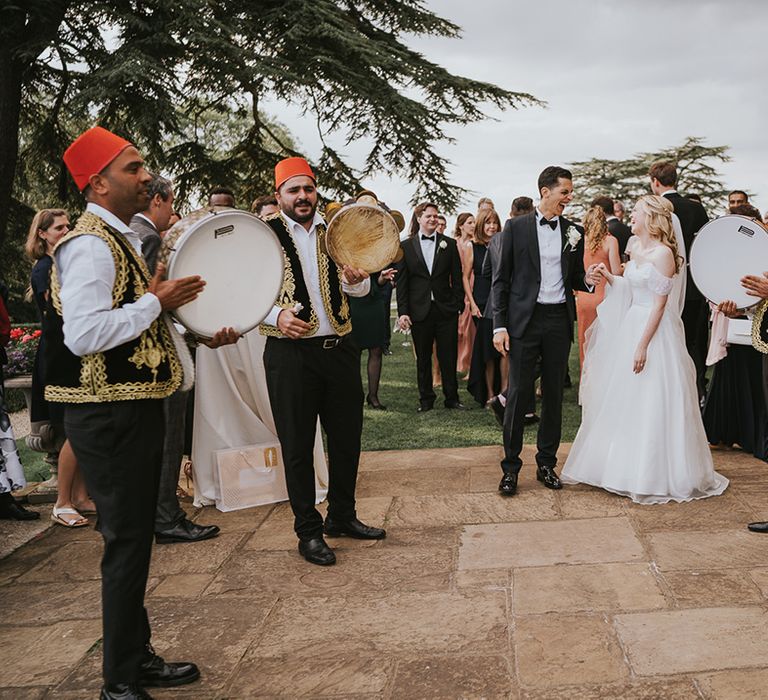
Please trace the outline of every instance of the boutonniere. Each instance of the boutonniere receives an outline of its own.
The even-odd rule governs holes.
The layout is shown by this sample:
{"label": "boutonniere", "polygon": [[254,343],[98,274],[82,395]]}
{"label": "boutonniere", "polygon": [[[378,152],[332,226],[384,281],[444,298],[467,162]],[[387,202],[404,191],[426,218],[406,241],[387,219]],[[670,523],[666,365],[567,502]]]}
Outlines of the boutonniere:
{"label": "boutonniere", "polygon": [[445,240],[441,240],[439,244],[439,248],[441,249],[445,249],[447,246],[447,244]]}
{"label": "boutonniere", "polygon": [[575,251],[577,245],[582,238],[582,234],[575,228],[569,228],[566,233],[566,238],[567,240],[566,245],[563,250],[570,244],[570,252]]}

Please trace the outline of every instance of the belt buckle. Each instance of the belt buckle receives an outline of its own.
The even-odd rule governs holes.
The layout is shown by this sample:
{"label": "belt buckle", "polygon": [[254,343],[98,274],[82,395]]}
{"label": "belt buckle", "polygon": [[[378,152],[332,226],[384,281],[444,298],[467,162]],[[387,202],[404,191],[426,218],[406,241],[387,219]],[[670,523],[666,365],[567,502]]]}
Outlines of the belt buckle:
{"label": "belt buckle", "polygon": [[322,349],[326,350],[335,348],[339,343],[339,338],[327,338],[323,340]]}

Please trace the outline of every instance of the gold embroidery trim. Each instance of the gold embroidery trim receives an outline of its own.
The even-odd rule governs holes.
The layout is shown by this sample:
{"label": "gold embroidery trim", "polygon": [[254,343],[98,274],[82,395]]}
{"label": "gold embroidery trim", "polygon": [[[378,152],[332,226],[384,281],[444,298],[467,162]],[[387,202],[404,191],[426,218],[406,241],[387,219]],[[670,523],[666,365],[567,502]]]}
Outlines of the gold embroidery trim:
{"label": "gold embroidery trim", "polygon": [[[164,323],[158,317],[139,337],[139,344],[130,360],[139,370],[142,366],[148,366],[153,375],[153,382],[137,382],[109,383],[107,375],[104,353],[97,353],[81,357],[80,387],[49,386],[45,387],[45,398],[50,401],[76,403],[165,398],[181,386],[183,371],[172,340]],[[72,231],[62,238],[57,246],[80,235],[95,235],[108,245],[115,264],[115,282],[113,286],[112,303],[113,309],[126,300],[130,269],[128,258],[109,233],[107,225],[101,218],[90,212],[85,212],[80,218]],[[149,271],[143,259],[128,242],[126,246],[132,262],[138,267],[133,286],[134,302],[146,293],[150,277]],[[52,303],[58,314],[62,315],[60,296],[60,284],[54,261],[51,277]],[[168,380],[157,383],[157,369],[164,360],[168,360],[170,375]]]}
{"label": "gold embroidery trim", "polygon": [[768,353],[768,343],[763,340],[760,332],[763,320],[767,310],[768,310],[768,299],[762,301],[759,305],[753,318],[752,325],[752,341],[753,347],[762,353]]}
{"label": "gold embroidery trim", "polygon": [[346,322],[339,324],[332,309],[329,273],[329,256],[323,251],[321,243],[323,238],[326,234],[325,227],[318,226],[317,233],[317,257],[319,269],[320,289],[324,308],[332,326],[338,335],[347,335],[351,330],[352,326],[350,318],[350,311],[347,296],[342,287],[340,270],[337,265],[337,273],[339,281],[339,289],[341,302],[340,317]]}

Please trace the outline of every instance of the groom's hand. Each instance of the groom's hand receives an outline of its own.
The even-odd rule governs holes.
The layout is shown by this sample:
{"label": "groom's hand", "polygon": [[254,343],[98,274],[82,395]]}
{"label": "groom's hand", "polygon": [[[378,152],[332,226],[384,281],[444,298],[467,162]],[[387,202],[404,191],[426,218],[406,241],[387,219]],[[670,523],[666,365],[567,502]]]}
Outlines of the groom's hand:
{"label": "groom's hand", "polygon": [[502,356],[506,356],[509,351],[509,336],[507,330],[499,330],[494,333],[493,338],[493,343],[495,348]]}

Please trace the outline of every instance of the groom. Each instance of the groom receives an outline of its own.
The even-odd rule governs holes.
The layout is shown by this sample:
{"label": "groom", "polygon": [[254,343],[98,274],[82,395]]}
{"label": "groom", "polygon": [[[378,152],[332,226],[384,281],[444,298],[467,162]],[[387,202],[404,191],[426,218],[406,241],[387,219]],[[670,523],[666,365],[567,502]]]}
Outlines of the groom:
{"label": "groom", "polygon": [[525,414],[533,388],[536,362],[541,357],[542,409],[537,438],[537,479],[550,489],[560,489],[562,485],[555,471],[561,433],[563,388],[575,318],[574,290],[591,291],[595,282],[593,265],[585,275],[583,263],[583,230],[561,215],[573,197],[572,174],[559,166],[548,166],[538,177],[540,201],[534,212],[506,221],[498,264],[493,273],[491,298],[493,302],[494,346],[503,355],[509,354],[509,380],[504,422],[504,458],[501,463],[503,474],[499,489],[503,495],[511,496],[516,493],[522,446]]}

